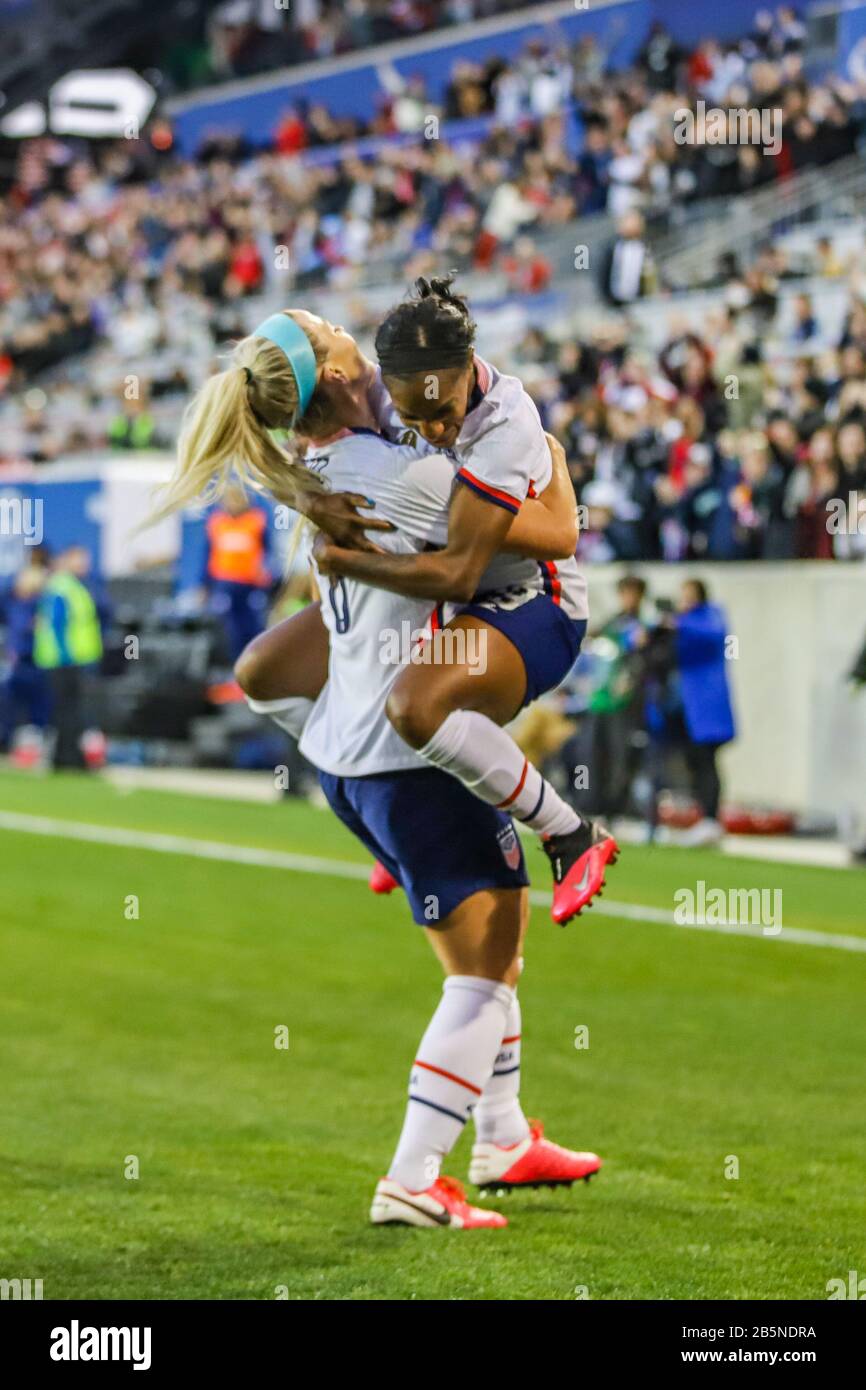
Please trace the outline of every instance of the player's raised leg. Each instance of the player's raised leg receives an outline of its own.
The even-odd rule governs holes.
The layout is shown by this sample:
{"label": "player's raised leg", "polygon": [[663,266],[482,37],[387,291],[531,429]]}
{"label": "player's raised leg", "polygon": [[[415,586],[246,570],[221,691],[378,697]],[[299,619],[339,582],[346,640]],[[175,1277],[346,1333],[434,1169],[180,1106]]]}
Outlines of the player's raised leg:
{"label": "player's raised leg", "polygon": [[253,710],[268,715],[295,738],[299,740],[305,722],[327,679],[329,652],[328,632],[321,618],[319,602],[312,602],[300,611],[257,636],[242,652],[235,665],[235,675]]}
{"label": "player's raised leg", "polygon": [[[267,715],[280,727],[298,741],[315,702],[324,687],[328,675],[329,647],[328,631],[321,618],[319,601],[314,601],[297,613],[258,635],[242,652],[235,665],[235,676],[251,708],[257,713]],[[369,885],[372,891],[381,894],[391,893],[399,885],[383,864],[375,861],[371,872]]]}
{"label": "player's raised leg", "polygon": [[562,925],[577,914],[603,890],[607,865],[616,861],[618,845],[605,829],[581,817],[525,757],[505,727],[526,701],[557,682],[553,673],[563,665],[562,653],[550,651],[559,633],[556,614],[548,634],[541,627],[553,606],[538,598],[520,609],[495,617],[509,626],[509,634],[475,614],[461,614],[430,638],[430,661],[405,668],[396,682],[386,704],[390,720],[403,739],[433,765],[458,778],[476,796],[526,824],[540,835],[554,874],[553,919]]}

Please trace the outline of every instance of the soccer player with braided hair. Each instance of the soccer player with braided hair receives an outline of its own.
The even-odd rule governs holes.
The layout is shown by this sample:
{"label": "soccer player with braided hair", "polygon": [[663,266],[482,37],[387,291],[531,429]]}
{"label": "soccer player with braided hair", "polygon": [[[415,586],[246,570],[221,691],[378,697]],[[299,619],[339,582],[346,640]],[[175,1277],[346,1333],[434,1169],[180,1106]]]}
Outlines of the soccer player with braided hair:
{"label": "soccer player with braided hair", "polygon": [[[427,761],[461,780],[475,795],[522,821],[540,835],[554,875],[553,920],[565,924],[603,890],[606,866],[617,858],[618,845],[605,829],[581,817],[525,758],[505,727],[524,706],[564,680],[577,657],[588,620],[586,585],[574,558],[540,561],[500,554],[502,542],[525,500],[541,494],[552,478],[551,454],[537,410],[518,379],[501,374],[475,353],[475,326],[465,298],[455,293],[452,277],[416,281],[416,293],[387,314],[375,337],[383,384],[403,424],[435,452],[449,456],[455,475],[445,547],[416,554],[384,554],[345,548],[320,535],[314,551],[320,574],[348,578],[433,604],[434,645],[429,662],[407,665],[389,694],[388,716],[401,737]],[[485,669],[458,656],[478,643],[486,653]],[[453,639],[462,630],[462,645]]]}

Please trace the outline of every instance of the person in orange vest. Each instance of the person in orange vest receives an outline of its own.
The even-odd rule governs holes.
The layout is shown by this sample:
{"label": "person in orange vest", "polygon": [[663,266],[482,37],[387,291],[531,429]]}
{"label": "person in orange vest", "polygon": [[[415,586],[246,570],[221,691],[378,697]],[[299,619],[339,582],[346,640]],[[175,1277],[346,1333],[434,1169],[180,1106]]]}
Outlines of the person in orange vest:
{"label": "person in orange vest", "polygon": [[264,509],[250,503],[241,487],[233,486],[226,491],[220,505],[211,512],[207,521],[207,552],[205,584],[211,596],[213,608],[223,621],[228,642],[230,659],[233,663],[247,644],[266,627],[268,596],[273,581],[269,561],[268,517]]}

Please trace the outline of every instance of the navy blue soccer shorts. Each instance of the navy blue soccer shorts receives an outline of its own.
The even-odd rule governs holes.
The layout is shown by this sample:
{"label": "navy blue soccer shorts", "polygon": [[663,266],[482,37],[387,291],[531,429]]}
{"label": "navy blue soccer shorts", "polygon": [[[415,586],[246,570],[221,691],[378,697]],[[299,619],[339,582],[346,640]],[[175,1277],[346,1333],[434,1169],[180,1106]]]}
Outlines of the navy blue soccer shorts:
{"label": "navy blue soccer shorts", "polygon": [[460,608],[460,612],[474,615],[503,633],[519,651],[526,669],[527,685],[523,706],[527,705],[546,692],[555,689],[566,677],[577,659],[587,627],[587,620],[570,618],[561,607],[545,594],[539,594],[534,598],[513,608],[501,606],[493,600],[488,603],[476,601]]}
{"label": "navy blue soccer shorts", "polygon": [[320,771],[319,780],[331,809],[405,889],[415,923],[435,927],[472,894],[485,889],[518,889],[529,885],[522,848],[510,817],[474,796],[456,778],[436,768],[422,768],[357,777],[342,777]]}

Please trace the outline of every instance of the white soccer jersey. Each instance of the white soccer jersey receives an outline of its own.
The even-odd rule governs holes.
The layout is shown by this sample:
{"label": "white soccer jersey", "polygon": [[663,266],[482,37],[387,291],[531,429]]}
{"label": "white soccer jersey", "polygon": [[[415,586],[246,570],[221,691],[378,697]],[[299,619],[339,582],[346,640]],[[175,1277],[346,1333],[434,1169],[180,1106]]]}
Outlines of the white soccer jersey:
{"label": "white soccer jersey", "polygon": [[[433,605],[429,599],[412,599],[345,578],[320,577],[321,613],[330,635],[329,678],[306,723],[299,746],[302,754],[323,771],[342,776],[359,776],[429,766],[396,732],[385,714],[385,702],[420,632],[427,631]],[[346,432],[335,441],[310,452],[306,462],[335,491],[360,492],[376,501],[376,514],[400,528],[391,533],[375,533],[376,544],[395,553],[418,553],[429,543],[444,544],[449,500],[453,483],[453,467],[447,457],[392,443],[369,431]]]}
{"label": "white soccer jersey", "polygon": [[[519,379],[502,373],[476,355],[477,386],[455,446],[442,452],[451,460],[459,481],[490,502],[516,514],[525,499],[537,497],[548,487],[552,474],[551,455],[537,409]],[[514,556],[497,556],[488,569],[479,588],[479,599],[507,589],[509,604],[529,600],[538,593],[547,593],[575,620],[589,617],[587,585],[575,558],[545,563]],[[389,438],[406,438],[406,432],[379,377],[370,398],[380,426]],[[410,430],[419,450],[437,451]]]}
{"label": "white soccer jersey", "polygon": [[534,403],[517,378],[500,373],[476,355],[477,388],[452,453],[459,466],[458,477],[479,493],[515,512],[526,498],[540,494],[548,485],[552,472],[552,461],[541,421]]}
{"label": "white soccer jersey", "polygon": [[[552,458],[537,409],[519,379],[502,374],[476,355],[477,388],[452,453],[457,465],[457,479],[488,500],[516,513],[524,499],[538,496],[548,486],[552,475]],[[539,592],[547,593],[572,619],[587,619],[589,615],[587,585],[574,556],[566,560],[553,562],[517,561],[527,573],[517,582],[530,588],[530,597]],[[479,601],[483,599],[487,578],[479,590]],[[500,556],[495,563],[515,558]]]}

